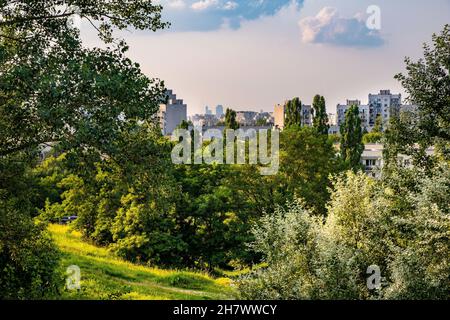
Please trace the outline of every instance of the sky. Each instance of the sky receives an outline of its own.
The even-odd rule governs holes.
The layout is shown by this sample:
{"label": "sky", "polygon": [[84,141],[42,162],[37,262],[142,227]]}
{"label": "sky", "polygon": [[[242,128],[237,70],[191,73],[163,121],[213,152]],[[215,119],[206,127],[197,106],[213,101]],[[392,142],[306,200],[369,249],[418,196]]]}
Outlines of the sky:
{"label": "sky", "polygon": [[431,34],[441,31],[445,23],[450,23],[450,0],[212,0],[157,0],[163,7],[163,19],[171,22],[171,28],[161,31],[129,31],[121,34],[130,46],[129,57],[141,64],[143,72],[149,76],[164,80],[166,85],[188,104],[188,114],[203,113],[206,105],[213,109],[218,104],[238,110],[273,111],[274,105],[298,96],[304,104],[311,104],[314,95],[321,94],[326,98],[328,112],[335,113],[337,103],[345,103],[346,99],[358,99],[367,104],[368,93],[376,93],[381,89],[389,89],[406,97],[399,83],[394,79],[394,75],[404,71],[404,61],[405,55],[417,60],[423,54],[422,43],[431,41]]}

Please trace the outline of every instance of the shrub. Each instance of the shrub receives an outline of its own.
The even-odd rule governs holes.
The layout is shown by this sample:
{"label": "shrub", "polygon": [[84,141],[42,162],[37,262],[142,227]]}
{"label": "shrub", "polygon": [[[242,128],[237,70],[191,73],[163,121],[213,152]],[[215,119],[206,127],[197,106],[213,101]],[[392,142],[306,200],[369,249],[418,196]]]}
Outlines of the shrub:
{"label": "shrub", "polygon": [[59,261],[59,253],[54,244],[45,230],[45,225],[36,224],[31,220],[30,216],[22,213],[16,209],[12,200],[6,201],[0,200],[0,271],[0,299],[39,299],[51,297],[57,293],[57,288],[62,278],[56,271]]}

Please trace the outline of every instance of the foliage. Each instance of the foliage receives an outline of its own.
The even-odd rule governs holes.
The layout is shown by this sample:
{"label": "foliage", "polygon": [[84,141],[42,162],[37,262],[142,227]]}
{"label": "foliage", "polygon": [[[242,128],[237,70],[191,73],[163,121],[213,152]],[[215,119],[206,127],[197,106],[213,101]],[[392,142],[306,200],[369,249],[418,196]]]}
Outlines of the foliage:
{"label": "foliage", "polygon": [[370,132],[363,135],[362,139],[362,143],[365,145],[366,144],[371,144],[382,143],[384,135],[381,133],[374,132]]}
{"label": "foliage", "polygon": [[227,129],[231,129],[235,130],[239,129],[239,125],[237,121],[236,120],[236,111],[235,111],[231,109],[227,108],[225,116],[225,126]]}
{"label": "foliage", "polygon": [[383,131],[383,120],[381,115],[379,113],[376,118],[375,124],[372,130],[373,133],[382,133]]}
{"label": "foliage", "polygon": [[[80,173],[77,166],[63,178],[57,186],[64,190],[61,195],[62,201],[47,206],[42,216],[57,222],[57,217],[76,215],[75,227],[81,231],[83,235],[99,244],[111,245],[111,249],[121,256],[133,261],[139,261],[143,263],[177,264],[184,249],[183,243],[178,235],[174,233],[176,190],[171,179],[169,153],[171,145],[150,128],[141,125],[127,135],[122,155],[97,163],[91,175]],[[67,167],[68,163],[59,163]]]}
{"label": "foliage", "polygon": [[[159,104],[164,98],[164,88],[161,82],[143,75],[139,66],[124,56],[128,48],[125,43],[114,38],[113,29],[122,30],[128,27],[156,30],[167,26],[161,20],[161,7],[144,0],[131,2],[115,1],[55,1],[32,1],[21,0],[17,1],[0,1],[0,132],[0,165],[1,221],[0,250],[3,275],[1,281],[2,296],[9,298],[39,298],[50,294],[55,286],[54,268],[58,255],[42,226],[31,221],[46,199],[57,201],[61,199],[61,189],[66,173],[59,171],[58,165],[53,173],[43,166],[40,172],[30,175],[29,170],[37,156],[36,151],[45,144],[67,152],[67,162],[77,164],[84,177],[69,176],[65,182],[78,187],[91,172],[95,162],[112,157],[120,158],[127,139],[127,132],[134,132],[137,123],[155,123],[155,113]],[[104,49],[83,47],[79,32],[69,21],[78,13],[97,29],[100,37],[106,45]],[[86,211],[87,216],[95,207],[95,201],[73,210],[74,215]],[[92,202],[95,194],[86,193]],[[52,178],[43,175],[52,174]]]}
{"label": "foliage", "polygon": [[328,135],[329,126],[328,123],[328,115],[326,109],[326,105],[324,96],[316,95],[313,100],[314,118],[313,122],[313,126],[317,131],[317,132],[321,134]]}
{"label": "foliage", "polygon": [[384,179],[393,190],[400,188],[409,189],[405,196],[392,192],[389,199],[397,205],[388,211],[388,215],[397,214],[392,218],[395,225],[395,232],[400,241],[396,239],[395,246],[392,250],[394,254],[389,265],[392,281],[386,290],[386,298],[391,299],[448,299],[450,290],[450,263],[448,258],[450,254],[450,210],[449,206],[450,200],[450,168],[448,163],[440,163],[432,170],[434,174],[430,176],[420,169],[402,169],[392,173]]}
{"label": "foliage", "polygon": [[286,101],[285,106],[285,128],[287,128],[291,126],[296,126],[294,125],[301,126],[302,124],[302,103],[298,97],[297,97],[290,100]]}
{"label": "foliage", "polygon": [[357,106],[353,105],[347,110],[344,123],[340,126],[341,142],[340,140],[341,155],[348,168],[357,171],[361,166],[361,156],[364,150],[364,146],[362,143],[362,135],[361,120],[359,116],[359,110]]}
{"label": "foliage", "polygon": [[306,206],[317,214],[325,214],[325,206],[329,198],[329,192],[328,187],[331,187],[330,175],[337,173],[340,167],[333,145],[326,135],[318,134],[313,128],[293,126],[283,131],[280,137],[280,169],[278,182],[278,188],[281,188],[283,196],[282,201],[277,203],[280,205],[284,204],[287,200],[293,200],[297,197],[304,199]]}
{"label": "foliage", "polygon": [[310,297],[314,287],[315,277],[313,273],[315,257],[318,253],[317,249],[320,226],[320,221],[312,217],[311,213],[303,209],[301,204],[295,202],[285,210],[277,208],[274,213],[263,216],[259,225],[252,230],[255,238],[250,247],[255,251],[263,254],[268,267],[262,270],[255,271],[248,276],[244,276],[238,283],[241,298],[257,300],[300,299],[306,299]]}
{"label": "foliage", "polygon": [[192,124],[189,120],[189,122],[185,120],[184,120],[176,127],[179,129],[189,130],[189,127],[193,125]]}
{"label": "foliage", "polygon": [[56,294],[60,276],[55,270],[58,263],[59,254],[45,230],[45,224],[33,221],[32,217],[36,215],[36,211],[33,205],[33,197],[37,190],[34,189],[35,182],[29,171],[29,155],[21,154],[0,158],[0,270],[2,270],[0,277],[0,298],[5,299],[41,299],[51,297]]}
{"label": "foliage", "polygon": [[364,133],[363,136],[362,140],[363,144],[368,144],[381,143],[383,140],[384,135],[383,134],[383,121],[381,115],[378,115],[376,118],[375,124],[371,132],[369,133]]}
{"label": "foliage", "polygon": [[195,165],[189,167],[183,166],[177,167],[177,178],[181,186],[182,197],[177,205],[178,228],[182,234],[183,240],[187,243],[189,248],[184,258],[185,264],[212,270],[214,266],[226,267],[233,261],[244,261],[250,259],[244,248],[244,244],[248,238],[248,231],[252,216],[248,211],[244,198],[238,193],[234,185],[230,183],[229,176],[233,174],[228,166],[215,165],[211,166],[203,165]]}
{"label": "foliage", "polygon": [[424,152],[429,146],[435,146],[446,160],[450,159],[450,148],[449,144],[450,138],[450,70],[450,25],[446,25],[440,34],[434,34],[432,38],[432,46],[424,44],[424,58],[414,62],[409,58],[405,59],[407,74],[396,74],[396,79],[400,81],[408,94],[408,101],[415,105],[416,109],[392,119],[388,132],[387,139],[389,148],[386,157],[390,162],[394,162],[398,153],[406,154],[413,156],[414,164],[426,168],[432,167],[435,159]]}
{"label": "foliage", "polygon": [[3,18],[0,24],[0,155],[7,155],[17,151],[36,147],[42,143],[59,142],[66,149],[82,147],[93,151],[111,154],[115,151],[112,147],[112,142],[119,138],[118,132],[125,129],[130,121],[152,119],[163,97],[164,88],[159,81],[148,78],[141,73],[139,66],[124,56],[127,47],[123,41],[105,49],[83,47],[77,30],[67,20],[75,14],[75,8],[85,18],[93,23],[99,21],[99,30],[101,38],[109,43],[112,39],[111,29],[123,29],[130,25],[139,29],[156,29],[165,25],[160,22],[160,6],[153,6],[149,1],[140,1],[128,4],[126,11],[120,1],[105,2],[101,1],[71,1],[70,4],[58,1],[2,1],[1,13]]}
{"label": "foliage", "polygon": [[[436,176],[428,177],[418,169],[397,168],[396,172],[380,181],[373,180],[362,173],[349,172],[336,180],[328,208],[329,214],[324,223],[313,219],[311,213],[304,209],[304,204],[296,202],[286,211],[275,210],[273,214],[266,215],[253,230],[255,240],[250,247],[264,255],[267,267],[242,278],[238,284],[241,297],[249,299],[448,299],[450,270],[448,258],[450,254],[449,239],[450,221],[449,217],[450,171],[449,165],[444,163],[436,168]],[[367,286],[367,268],[372,265],[379,266],[383,280],[380,289],[370,290]]]}

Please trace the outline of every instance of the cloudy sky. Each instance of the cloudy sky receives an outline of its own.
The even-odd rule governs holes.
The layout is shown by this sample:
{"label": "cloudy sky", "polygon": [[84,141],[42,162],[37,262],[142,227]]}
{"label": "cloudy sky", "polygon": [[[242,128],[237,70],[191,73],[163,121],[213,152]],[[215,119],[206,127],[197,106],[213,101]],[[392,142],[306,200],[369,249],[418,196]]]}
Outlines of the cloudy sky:
{"label": "cloudy sky", "polygon": [[[212,107],[219,104],[239,110],[258,110],[273,111],[273,105],[298,95],[304,103],[310,104],[314,95],[319,93],[325,96],[329,112],[334,113],[337,103],[356,98],[366,102],[368,93],[374,93],[384,88],[403,93],[401,87],[392,77],[404,69],[404,56],[417,58],[421,55],[423,42],[429,42],[433,32],[439,32],[445,23],[450,23],[450,0],[215,0],[157,0],[164,6],[163,17],[173,24],[169,30],[156,32],[129,32],[124,35],[131,48],[129,55],[134,60],[138,61],[147,75],[165,80],[166,86],[173,89],[188,105],[188,114],[203,113],[205,105]],[[379,7],[380,19],[376,19]]]}

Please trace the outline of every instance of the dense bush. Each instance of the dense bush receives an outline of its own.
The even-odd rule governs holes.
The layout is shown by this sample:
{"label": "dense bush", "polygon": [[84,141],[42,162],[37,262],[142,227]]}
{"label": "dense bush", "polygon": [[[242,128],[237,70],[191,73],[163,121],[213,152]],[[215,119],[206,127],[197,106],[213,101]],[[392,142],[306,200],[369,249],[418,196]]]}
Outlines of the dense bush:
{"label": "dense bush", "polygon": [[40,299],[54,296],[60,283],[61,278],[55,270],[59,262],[59,254],[52,241],[45,230],[46,225],[33,220],[36,211],[31,200],[36,191],[34,187],[34,180],[29,174],[27,159],[26,155],[19,155],[12,157],[3,157],[0,161],[0,268],[0,299]]}
{"label": "dense bush", "polygon": [[261,269],[249,276],[245,276],[239,283],[240,292],[243,298],[254,299],[267,299],[271,300],[282,299],[307,299],[314,295],[316,276],[314,272],[318,258],[318,251],[321,221],[311,216],[311,212],[307,211],[301,203],[295,202],[286,209],[277,208],[274,213],[263,216],[259,225],[252,230],[256,241],[250,244],[251,249],[264,255],[264,262],[268,265],[267,268]]}
{"label": "dense bush", "polygon": [[59,262],[59,253],[49,236],[45,230],[45,225],[36,225],[31,221],[29,216],[22,214],[14,208],[13,204],[0,201],[0,270],[2,270],[0,277],[0,298],[5,299],[34,299],[51,298],[57,295],[58,289],[62,283],[62,275],[59,275],[55,270]]}
{"label": "dense bush", "polygon": [[[447,163],[435,169],[435,176],[428,177],[419,169],[399,169],[383,180],[377,182],[363,174],[348,173],[335,181],[335,188],[328,208],[329,214],[324,223],[315,220],[302,204],[296,202],[286,211],[277,211],[264,217],[253,231],[255,239],[251,246],[253,250],[264,254],[268,267],[241,279],[238,286],[243,298],[254,299],[448,299],[450,290],[449,236],[450,232],[450,169]],[[381,289],[370,290],[367,285],[367,268],[372,265],[379,266],[382,278]]]}

